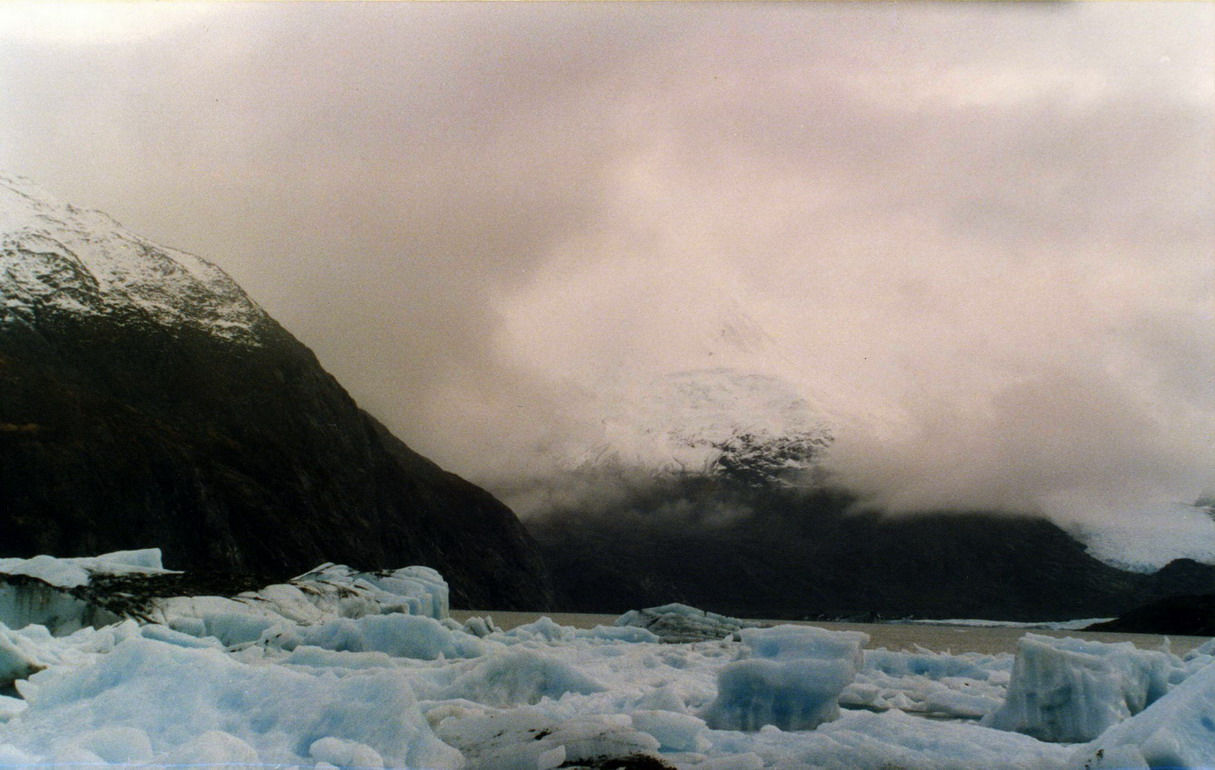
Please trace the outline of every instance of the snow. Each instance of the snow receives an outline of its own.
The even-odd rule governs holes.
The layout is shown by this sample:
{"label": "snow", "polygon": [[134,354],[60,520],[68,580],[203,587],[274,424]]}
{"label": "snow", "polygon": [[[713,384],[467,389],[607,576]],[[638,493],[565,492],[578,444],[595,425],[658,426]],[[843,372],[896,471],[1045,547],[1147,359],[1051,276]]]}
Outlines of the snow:
{"label": "snow", "polygon": [[1081,541],[1092,556],[1120,569],[1145,573],[1157,571],[1173,560],[1185,558],[1208,564],[1215,563],[1215,520],[1203,507],[1181,502],[1144,502],[1139,505],[1135,519],[1129,522],[1117,516],[1100,517],[1096,524],[1087,519],[1068,527],[1069,533]]}
{"label": "snow", "polygon": [[62,203],[23,177],[0,174],[0,313],[0,323],[28,319],[46,307],[81,315],[108,315],[122,313],[164,325],[193,327],[227,340],[250,345],[258,344],[258,328],[267,321],[264,312],[219,268],[193,255],[158,245],[131,233],[102,212],[81,209]]}
{"label": "snow", "polygon": [[830,445],[833,431],[822,407],[781,374],[720,366],[669,372],[638,382],[623,383],[600,389],[599,402],[603,434],[586,447],[574,448],[563,464],[572,469],[609,463],[661,472],[718,472],[723,458],[736,457],[763,469],[769,483],[797,482],[800,474],[814,467],[816,454]]}
{"label": "snow", "polygon": [[[486,617],[459,624],[447,618],[447,589],[440,576],[424,567],[366,574],[338,565],[326,565],[291,582],[234,598],[186,597],[160,601],[153,614],[55,634],[39,623],[0,629],[0,766],[69,765],[341,767],[490,770],[539,770],[632,757],[683,770],[929,769],[990,767],[1046,770],[1215,765],[1215,639],[1180,658],[1164,650],[1026,635],[1015,656],[872,649],[865,634],[796,626],[718,628],[694,641],[673,643],[632,622],[669,616],[705,620],[710,614],[678,604],[624,615],[612,626],[576,630],[547,618],[504,632]],[[85,561],[30,560],[44,577],[67,575]],[[17,591],[68,591],[29,577],[10,585]],[[90,575],[121,559],[95,558]],[[128,569],[159,570],[151,556]]]}

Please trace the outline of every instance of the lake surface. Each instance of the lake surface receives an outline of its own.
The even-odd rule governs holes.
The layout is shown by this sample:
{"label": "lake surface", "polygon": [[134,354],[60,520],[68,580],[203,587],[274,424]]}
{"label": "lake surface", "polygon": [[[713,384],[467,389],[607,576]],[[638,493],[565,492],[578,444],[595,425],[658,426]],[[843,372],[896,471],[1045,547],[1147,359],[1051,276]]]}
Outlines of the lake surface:
{"label": "lake surface", "polygon": [[[1166,637],[1158,635],[1078,631],[1062,631],[1016,627],[967,626],[899,623],[879,624],[762,620],[757,622],[775,625],[781,624],[808,625],[835,630],[863,631],[871,636],[870,648],[885,647],[892,650],[915,650],[917,646],[939,652],[976,652],[990,654],[1015,652],[1017,642],[1026,632],[1057,637],[1074,637],[1110,643],[1130,641],[1141,649],[1158,649],[1168,640],[1172,652],[1181,655],[1207,641],[1209,637],[1176,636]],[[532,622],[546,615],[562,625],[588,629],[598,625],[612,625],[618,615],[452,610],[451,617],[461,623],[472,616],[491,617],[496,625],[505,630]]]}

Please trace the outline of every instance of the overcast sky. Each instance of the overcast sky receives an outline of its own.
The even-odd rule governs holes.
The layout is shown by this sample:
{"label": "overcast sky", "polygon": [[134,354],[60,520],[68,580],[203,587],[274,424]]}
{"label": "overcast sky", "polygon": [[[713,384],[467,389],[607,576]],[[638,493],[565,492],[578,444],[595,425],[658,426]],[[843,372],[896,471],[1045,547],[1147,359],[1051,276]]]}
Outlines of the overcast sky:
{"label": "overcast sky", "polygon": [[136,232],[213,260],[310,347],[355,397],[411,444],[456,471],[487,480],[513,467],[539,467],[545,450],[594,430],[593,384],[601,377],[625,378],[694,365],[689,340],[711,328],[727,305],[743,309],[773,338],[805,388],[838,413],[879,415],[878,428],[842,434],[834,461],[842,476],[897,509],[955,504],[1126,513],[1130,500],[1191,499],[1215,483],[1215,8],[1211,3],[798,4],[166,3],[2,4],[0,19],[0,167],[28,176],[66,201],[107,211]]}

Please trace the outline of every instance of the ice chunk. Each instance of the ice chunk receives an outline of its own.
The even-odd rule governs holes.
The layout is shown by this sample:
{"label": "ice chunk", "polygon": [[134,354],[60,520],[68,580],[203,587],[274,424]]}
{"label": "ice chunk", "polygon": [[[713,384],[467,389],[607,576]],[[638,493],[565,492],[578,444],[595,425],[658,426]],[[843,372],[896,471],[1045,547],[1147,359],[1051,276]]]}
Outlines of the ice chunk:
{"label": "ice chunk", "polygon": [[1195,648],[1185,655],[1185,660],[1189,660],[1193,658],[1202,657],[1215,657],[1215,638],[1212,638]]}
{"label": "ice chunk", "polygon": [[[551,744],[541,744],[542,739],[552,731],[556,721],[547,714],[532,708],[519,708],[506,711],[479,712],[456,709],[457,713],[439,721],[435,729],[438,736],[444,741],[462,751],[467,763],[465,770],[534,770],[559,766],[564,762],[564,753],[555,751]],[[561,753],[561,759],[555,765],[551,762]]]}
{"label": "ice chunk", "polygon": [[0,623],[0,689],[11,688],[16,680],[25,678],[45,667],[37,661],[29,648],[29,644],[22,644],[22,638]]}
{"label": "ice chunk", "polygon": [[863,647],[869,642],[870,636],[862,632],[848,631],[835,631],[809,626],[783,625],[770,628],[748,628],[740,631],[740,639],[749,649],[752,657],[776,660],[799,660],[804,659],[829,660],[846,659],[858,670],[864,665]]}
{"label": "ice chunk", "polygon": [[706,760],[695,765],[695,770],[764,770],[764,761],[760,756],[752,752]]}
{"label": "ice chunk", "polygon": [[0,722],[6,721],[20,714],[27,708],[27,704],[23,699],[8,696],[0,695]]}
{"label": "ice chunk", "polygon": [[710,744],[705,736],[707,725],[703,720],[690,715],[661,710],[644,710],[631,712],[633,724],[637,729],[655,738],[659,743],[662,751],[685,752],[702,752],[709,748]]}
{"label": "ice chunk", "polygon": [[980,718],[998,709],[1004,702],[1013,657],[1010,653],[996,656],[973,653],[954,655],[926,651],[916,652],[891,651],[882,649],[864,651],[864,667],[853,684],[846,688],[839,699],[841,707],[862,708],[881,711],[894,708],[937,716],[965,718]]}
{"label": "ice chunk", "polygon": [[759,625],[750,622],[706,611],[679,603],[673,603],[658,607],[629,611],[617,618],[613,625],[620,627],[637,627],[646,629],[658,636],[663,641],[677,643],[721,639],[731,636],[743,628]]}
{"label": "ice chunk", "polygon": [[517,710],[503,713],[479,714],[445,720],[438,727],[439,735],[464,751],[468,764],[466,770],[548,770],[559,767],[601,767],[634,766],[610,764],[607,760],[646,757],[656,761],[660,744],[655,738],[637,729],[627,714],[585,714],[554,722],[549,717],[534,710]]}
{"label": "ice chunk", "polygon": [[518,626],[508,631],[494,634],[492,638],[507,644],[523,641],[537,641],[551,643],[569,642],[576,638],[576,631],[571,627],[563,626],[546,616],[542,616],[534,622]]}
{"label": "ice chunk", "polygon": [[146,638],[190,648],[196,648],[215,647],[221,644],[220,640],[210,637],[199,638],[203,634],[186,634],[158,624],[150,624],[140,628],[140,635]]}
{"label": "ice chunk", "polygon": [[463,625],[464,631],[479,638],[483,638],[495,633],[501,633],[502,629],[495,624],[492,617],[488,616],[483,618],[474,616],[469,618]]}
{"label": "ice chunk", "polygon": [[0,744],[0,767],[10,767],[14,768],[25,767],[33,767],[41,763],[38,758],[23,751],[10,744]]}
{"label": "ice chunk", "polygon": [[1,739],[22,752],[50,760],[68,750],[87,751],[105,760],[127,735],[141,758],[148,754],[133,730],[147,737],[153,764],[168,756],[188,763],[190,746],[197,748],[202,762],[212,762],[216,753],[245,754],[236,742],[207,735],[223,732],[253,748],[258,762],[296,764],[316,762],[310,751],[319,739],[334,738],[361,744],[375,751],[387,765],[398,767],[457,768],[462,763],[459,753],[437,740],[419,709],[405,673],[397,670],[351,671],[340,677],[323,670],[313,673],[283,666],[242,664],[218,649],[193,649],[137,637],[124,641],[92,665],[53,667],[33,676],[28,710],[4,725]]}
{"label": "ice chunk", "polygon": [[203,635],[217,639],[226,646],[233,646],[250,643],[258,640],[270,629],[276,626],[280,619],[268,614],[255,614],[242,611],[232,611],[228,612],[211,612],[202,617],[204,631]]}
{"label": "ice chunk", "polygon": [[[409,567],[382,573],[362,573],[341,565],[327,564],[286,584],[277,584],[233,597],[169,597],[149,600],[146,610],[148,618],[180,632],[198,636],[214,636],[230,647],[259,641],[270,647],[293,642],[325,646],[315,642],[303,642],[289,634],[280,639],[279,634],[300,624],[308,625],[321,624],[338,619],[356,619],[369,616],[418,617],[438,620],[448,617],[448,588],[436,571],[423,567]],[[363,629],[343,628],[354,635],[376,634],[383,627],[374,625]],[[437,638],[432,634],[426,637],[433,642]]]}
{"label": "ice chunk", "polygon": [[[169,572],[162,567],[158,548],[86,557],[61,559],[43,555],[27,559],[0,559],[0,622],[14,629],[38,623],[60,636],[88,626],[99,627],[129,616],[158,623],[184,633],[214,636],[229,645],[247,644],[257,639],[269,627],[283,621],[310,624],[336,616],[349,618],[386,614],[405,614],[442,619],[448,616],[448,587],[439,574],[427,567],[407,567],[393,571],[359,572],[343,565],[326,564],[285,584],[277,584],[233,597],[160,596],[155,585],[144,591],[134,576],[145,575],[150,578]],[[108,582],[95,580],[99,576],[124,576],[121,593],[112,592]]]}
{"label": "ice chunk", "polygon": [[812,627],[782,626],[769,629],[745,629],[741,633],[754,658],[729,664],[718,673],[718,696],[704,713],[705,721],[714,729],[754,731],[771,724],[782,730],[810,730],[839,716],[839,695],[854,679],[863,662],[862,646],[868,642],[868,635],[858,632],[834,632]]}
{"label": "ice chunk", "polygon": [[58,558],[47,555],[38,555],[27,559],[15,558],[0,559],[0,573],[32,577],[57,588],[73,588],[88,585],[93,574],[122,575],[134,573],[159,574],[171,572],[162,568],[160,548],[122,551],[91,557]]}
{"label": "ice chunk", "polygon": [[152,758],[153,752],[150,739],[144,730],[135,727],[123,725],[110,725],[76,734],[71,737],[71,748],[82,749],[98,757],[102,762],[118,765],[131,765],[148,761]]}
{"label": "ice chunk", "polygon": [[299,646],[280,661],[285,664],[303,666],[314,668],[353,669],[394,668],[398,665],[387,655],[381,652],[339,652],[308,646]]}
{"label": "ice chunk", "polygon": [[890,651],[884,648],[864,651],[864,666],[866,670],[872,670],[896,676],[922,676],[934,679],[956,677],[980,680],[987,680],[995,670],[1007,671],[1011,657],[1005,653],[1000,656],[982,655],[974,653],[950,654],[927,651],[913,652]]}
{"label": "ice chunk", "polygon": [[74,596],[66,589],[53,586],[38,579],[25,576],[0,575],[0,622],[12,629],[19,629],[31,625],[40,625],[49,629],[56,635],[65,635],[85,627],[106,625],[121,620],[116,614]]}
{"label": "ice chunk", "polygon": [[1139,650],[1130,643],[1109,644],[1072,638],[1059,639],[1027,633],[1019,642],[1006,699],[1001,707],[984,720],[984,724],[998,729],[1016,731],[1047,741],[1076,743],[1092,740],[1117,723],[1141,711],[1167,692],[1171,673],[1181,667],[1181,660],[1165,652]]}
{"label": "ice chunk", "polygon": [[580,629],[576,631],[577,638],[594,642],[615,643],[619,642],[636,643],[657,643],[663,640],[659,636],[646,629],[638,627],[623,627],[598,625],[591,629]]}
{"label": "ice chunk", "polygon": [[44,554],[23,560],[5,559],[0,564],[0,571],[7,574],[33,577],[51,586],[70,588],[87,585],[90,579],[90,572],[72,560],[55,558]]}
{"label": "ice chunk", "polygon": [[188,767],[192,770],[230,770],[237,767],[254,765],[258,763],[258,753],[246,742],[229,733],[211,730],[204,732],[185,743],[161,756],[158,761],[160,765],[166,768],[175,767]]}
{"label": "ice chunk", "polygon": [[310,747],[309,752],[310,756],[320,762],[327,762],[337,767],[359,768],[359,770],[372,770],[384,767],[383,758],[372,748],[356,741],[329,737],[316,740]]}
{"label": "ice chunk", "polygon": [[625,714],[598,715],[590,714],[574,717],[561,723],[551,733],[539,741],[545,748],[557,746],[564,747],[565,764],[572,767],[595,761],[605,764],[604,760],[629,757],[653,756],[660,747],[659,740],[634,728],[631,718]]}
{"label": "ice chunk", "polygon": [[1138,714],[1110,728],[1089,744],[1077,749],[1073,755],[1069,767],[1075,770],[1124,770],[1128,768],[1210,768],[1215,766],[1215,663],[1202,668]]}
{"label": "ice chunk", "polygon": [[589,694],[603,691],[603,686],[567,663],[531,650],[511,649],[478,660],[472,667],[458,675],[441,696],[446,699],[463,698],[473,702],[497,706],[505,706],[524,703],[534,704],[545,698],[559,699],[567,693]]}
{"label": "ice chunk", "polygon": [[[394,657],[428,660],[477,657],[484,653],[484,643],[469,634],[447,628],[433,618],[395,614],[367,616],[356,619],[336,618],[327,622],[298,629],[298,644],[345,652],[382,652]],[[285,649],[292,649],[297,645],[294,640],[284,640],[279,643]]]}
{"label": "ice chunk", "polygon": [[878,770],[886,768],[905,768],[909,770],[975,770],[990,768],[1002,770],[1059,770],[1066,764],[1071,748],[1043,742],[1021,734],[989,729],[970,723],[943,722],[910,716],[898,710],[877,714],[866,712],[850,712],[806,735],[805,740],[794,744],[772,741],[775,749],[766,751],[762,743],[750,750],[772,757],[771,766],[782,769],[829,768],[833,770]]}
{"label": "ice chunk", "polygon": [[412,566],[390,571],[368,573],[357,571],[347,566],[328,563],[294,579],[292,583],[309,593],[320,594],[326,598],[326,610],[343,617],[359,617],[363,615],[397,613],[427,616],[438,620],[448,616],[449,588],[438,572],[428,567]]}
{"label": "ice chunk", "polygon": [[718,675],[718,697],[705,713],[705,721],[714,729],[754,731],[766,725],[773,725],[783,730],[809,730],[839,715],[838,699],[841,692],[855,678],[856,668],[846,660],[807,660],[780,662],[762,659],[739,661],[727,666]]}

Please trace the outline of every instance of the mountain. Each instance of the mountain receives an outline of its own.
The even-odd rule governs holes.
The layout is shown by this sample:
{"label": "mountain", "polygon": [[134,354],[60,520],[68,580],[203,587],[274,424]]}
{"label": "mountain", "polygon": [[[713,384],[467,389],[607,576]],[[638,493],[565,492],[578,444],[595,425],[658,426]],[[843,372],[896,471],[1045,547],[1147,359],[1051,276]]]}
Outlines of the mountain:
{"label": "mountain", "polygon": [[554,600],[552,584],[532,540],[510,510],[492,496],[416,454],[358,406],[308,349],[263,311],[221,270],[197,257],[152,243],[128,231],[104,214],[59,203],[25,179],[0,176],[0,556],[77,555],[154,546],[164,549],[166,567],[257,573],[282,579],[332,560],[366,570],[416,564],[435,567],[448,579],[456,606],[544,609]]}
{"label": "mountain", "polygon": [[861,510],[859,495],[838,485],[824,462],[836,437],[856,425],[822,407],[826,401],[800,385],[796,371],[783,362],[779,347],[736,305],[727,305],[714,333],[705,334],[699,357],[706,366],[659,371],[633,382],[581,382],[583,389],[597,394],[602,438],[567,456],[563,473],[509,490],[568,599],[568,611],[615,612],[678,601],[731,616],[776,618],[984,618],[1025,621],[1110,617],[1171,595],[1215,593],[1215,566],[1179,558],[1161,570],[1127,570],[1101,555],[1126,553],[1129,534],[1106,529],[1078,537],[1045,518],[953,509],[898,516]]}
{"label": "mountain", "polygon": [[[953,511],[893,517],[854,509],[858,499],[846,490],[823,487],[762,486],[719,473],[637,478],[597,497],[595,505],[566,504],[526,519],[565,595],[565,611],[614,613],[676,601],[727,615],[778,619],[979,618],[1019,621],[1046,621],[1113,617],[1170,595],[1215,593],[1215,567],[1181,558],[1152,574],[1122,570],[1094,558],[1080,542],[1048,519]],[[608,480],[600,477],[600,489],[610,489]]]}
{"label": "mountain", "polygon": [[729,475],[756,483],[797,483],[800,475],[815,468],[814,456],[832,443],[831,428],[814,407],[792,384],[778,375],[754,372],[728,367],[674,371],[608,394],[604,397],[604,442],[592,448],[580,465],[610,462],[661,472],[700,472]]}

